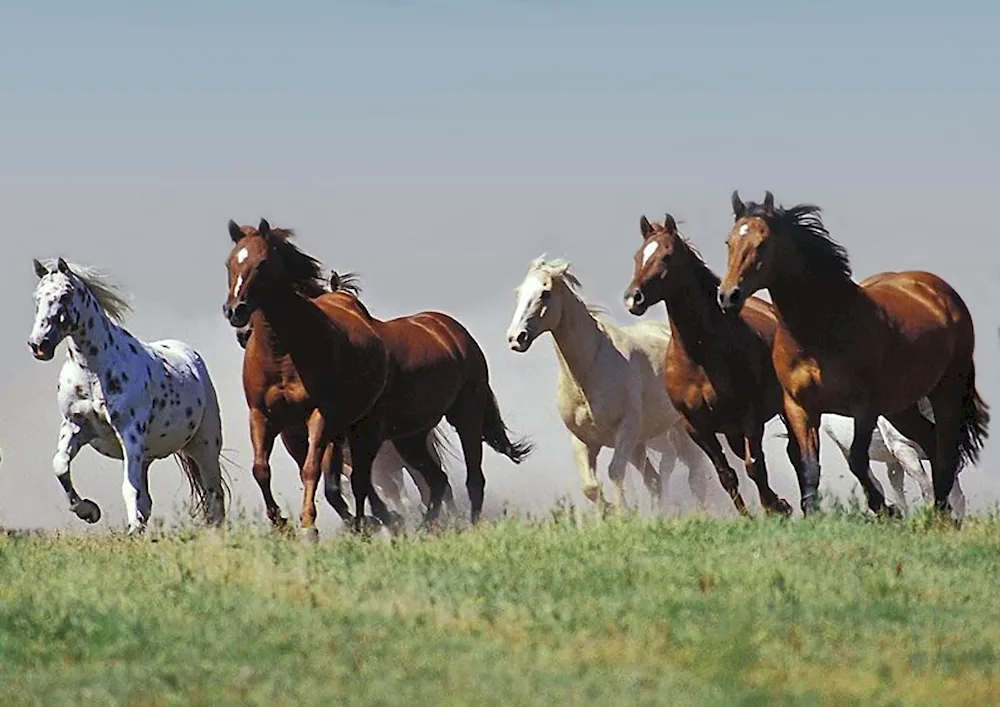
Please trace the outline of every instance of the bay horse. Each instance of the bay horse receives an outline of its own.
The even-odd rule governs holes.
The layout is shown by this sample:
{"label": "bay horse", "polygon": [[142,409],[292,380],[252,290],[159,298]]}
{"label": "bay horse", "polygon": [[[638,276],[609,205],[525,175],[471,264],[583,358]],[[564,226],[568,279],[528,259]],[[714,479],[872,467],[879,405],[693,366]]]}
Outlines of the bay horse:
{"label": "bay horse", "polygon": [[175,340],[141,342],[122,326],[130,307],[123,293],[93,268],[72,264],[61,258],[44,262],[35,259],[33,264],[38,280],[34,293],[35,317],[28,344],[37,361],[51,361],[61,341],[68,338],[67,357],[59,376],[57,398],[62,418],[53,468],[73,513],[90,524],[100,520],[100,507],[91,500],[80,497],[73,484],[70,467],[82,447],[89,445],[102,455],[124,461],[123,496],[130,535],[143,531],[152,513],[152,501],[148,485],[148,469],[154,460],[175,456],[189,484],[196,509],[202,510],[209,525],[223,524],[226,484],[221,472],[222,429],[220,409],[215,389],[203,358],[188,344]]}
{"label": "bay horse", "polygon": [[340,490],[343,443],[349,439],[354,463],[351,483],[360,513],[353,520],[353,529],[360,530],[364,521],[364,501],[370,497],[373,513],[384,525],[395,526],[400,521],[371,490],[371,464],[382,442],[380,412],[376,407],[390,377],[390,361],[386,346],[362,311],[338,294],[326,292],[319,262],[290,243],[291,231],[273,229],[263,218],[258,228],[228,222],[232,248],[227,260],[228,294],[222,313],[235,329],[251,326],[243,361],[243,381],[253,453],[253,474],[262,492],[268,518],[276,528],[286,525],[271,489],[270,457],[276,437],[280,434],[290,454],[299,466],[304,491],[299,525],[305,537],[317,537],[315,495],[323,467],[338,470],[325,476],[326,497],[342,518],[351,520]]}
{"label": "bay horse", "polygon": [[[245,326],[252,311],[256,317],[245,360],[250,356],[262,324],[275,328],[275,322],[269,322],[266,292],[274,289],[277,278],[266,265],[271,256],[277,256],[274,271],[287,273],[293,263],[305,263],[310,292],[295,290],[296,307],[325,304],[350,313],[368,327],[385,354],[385,380],[364,420],[365,437],[360,438],[354,433],[349,439],[353,465],[351,479],[359,519],[367,497],[378,519],[394,521],[370,485],[371,461],[383,441],[390,439],[404,460],[422,475],[431,488],[431,499],[424,519],[427,524],[437,519],[447,486],[447,477],[428,452],[427,437],[444,416],[457,431],[465,456],[472,522],[479,520],[485,483],[481,465],[483,441],[518,464],[532,451],[528,441],[511,442],[491,387],[484,353],[468,331],[453,318],[438,312],[425,312],[384,321],[374,318],[357,298],[348,303],[340,293],[319,293],[319,263],[290,243],[291,230],[273,229],[264,218],[256,230],[230,222],[230,234],[234,244],[228,263],[231,292],[224,311],[233,327]],[[331,468],[342,468],[339,444]],[[328,487],[328,500],[333,503],[332,488]],[[328,484],[340,474],[329,473]]]}
{"label": "bay horse", "polygon": [[[404,489],[402,473],[405,467],[419,492],[422,504],[426,507],[430,504],[430,488],[420,473],[407,466],[393,444],[383,443],[372,464],[372,484],[375,491],[392,505],[397,512],[402,512],[404,504]],[[347,304],[354,306],[361,291],[359,279],[355,273],[339,273],[333,271],[329,279],[329,292],[341,294]],[[305,424],[287,428],[280,433],[284,445],[289,454],[294,447],[303,448],[308,445]],[[428,452],[436,465],[442,467],[442,452],[446,441],[436,427],[427,438]],[[245,326],[236,329],[237,342],[244,351],[252,333],[252,325],[249,321]],[[350,522],[352,517],[345,503],[330,501],[344,522]],[[345,445],[343,452],[344,474],[349,477],[352,469],[349,445]],[[452,488],[448,481],[445,493],[444,502],[451,511],[456,511]],[[332,470],[323,464],[322,475],[324,480]],[[328,454],[323,457],[325,462],[332,463],[333,457]],[[334,485],[330,481],[326,488],[332,489]]]}
{"label": "bay horse", "polygon": [[761,299],[752,299],[740,317],[725,317],[716,304],[716,291],[719,281],[690,243],[679,233],[675,219],[668,212],[663,224],[651,223],[644,215],[639,219],[642,244],[635,255],[633,277],[624,295],[625,305],[633,315],[641,316],[654,304],[662,301],[666,306],[671,335],[666,353],[664,378],[667,395],[680,414],[687,432],[713,463],[722,484],[740,513],[747,514],[735,470],[730,466],[717,436],[723,434],[734,453],[744,459],[746,471],[757,487],[764,510],[789,516],[792,507],[770,488],[762,447],[765,423],[781,411],[781,392],[771,364],[770,353],[777,322],[772,307]]}
{"label": "bay horse", "polygon": [[[707,491],[705,467],[699,464],[701,455],[682,428],[680,416],[665,393],[663,379],[664,357],[670,338],[669,328],[660,322],[644,322],[621,328],[607,320],[602,309],[584,302],[577,292],[581,284],[565,260],[546,261],[544,255],[530,262],[527,274],[515,291],[517,300],[507,334],[510,349],[522,354],[545,332],[551,333],[558,363],[556,402],[560,417],[570,434],[571,448],[581,476],[584,496],[599,507],[605,504],[595,468],[600,449],[608,447],[614,451],[607,470],[620,505],[624,502],[624,476],[629,460],[641,473],[655,509],[660,505],[663,480],[671,474],[681,456],[689,468],[689,485],[699,503],[704,506]],[[647,447],[662,453],[659,469],[654,468],[647,456]]]}
{"label": "bay horse", "polygon": [[[800,479],[803,512],[816,511],[820,475],[818,430],[822,413],[831,412],[854,417],[854,436],[850,454],[850,468],[864,488],[871,511],[895,513],[868,477],[868,444],[879,414],[884,416],[906,436],[919,444],[931,457],[935,508],[946,513],[956,474],[965,463],[975,463],[988,433],[989,409],[976,389],[974,361],[975,333],[969,309],[953,287],[937,275],[925,271],[884,272],[855,283],[846,249],[831,238],[815,205],[801,204],[787,209],[775,206],[773,194],[766,192],[763,203],[744,203],[735,190],[732,195],[734,223],[728,235],[728,270],[718,288],[718,305],[729,314],[741,311],[750,294],[767,288],[780,318],[773,351],[774,366],[783,389],[790,437],[801,450]],[[919,402],[928,398],[935,422],[920,414]]]}

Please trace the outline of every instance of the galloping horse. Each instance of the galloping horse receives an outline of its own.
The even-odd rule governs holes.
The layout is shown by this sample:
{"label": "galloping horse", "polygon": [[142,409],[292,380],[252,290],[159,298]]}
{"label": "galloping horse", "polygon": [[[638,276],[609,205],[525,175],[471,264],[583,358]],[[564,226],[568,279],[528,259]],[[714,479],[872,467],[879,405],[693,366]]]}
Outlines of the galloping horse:
{"label": "galloping horse", "polygon": [[753,298],[740,317],[725,317],[715,303],[718,280],[689,242],[679,234],[675,220],[668,213],[662,226],[640,217],[642,245],[636,253],[633,278],[624,295],[625,305],[633,315],[643,315],[655,302],[664,302],[672,331],[665,361],[665,385],[668,396],[681,415],[688,433],[709,457],[739,513],[748,513],[739,491],[737,476],[726,458],[716,434],[723,434],[734,453],[743,457],[747,474],[757,486],[764,510],[789,515],[792,507],[769,486],[762,445],[765,423],[781,411],[781,393],[769,357],[777,321],[770,304]]}
{"label": "galloping horse", "polygon": [[70,510],[87,523],[97,523],[102,512],[95,502],[80,497],[72,484],[70,463],[87,443],[106,457],[124,460],[123,494],[130,534],[143,531],[151,515],[152,501],[148,486],[148,470],[153,460],[175,456],[190,486],[193,498],[212,525],[224,522],[224,483],[221,472],[222,426],[216,391],[201,356],[187,344],[172,339],[144,344],[121,326],[129,307],[123,295],[92,268],[69,264],[61,258],[44,264],[35,259],[34,270],[39,279],[34,294],[36,308],[34,324],[28,343],[36,360],[50,361],[62,339],[68,338],[68,355],[60,373],[57,395],[62,419],[53,467],[70,505]]}
{"label": "galloping horse", "polygon": [[[704,506],[706,494],[706,475],[698,453],[680,425],[680,416],[665,394],[663,380],[664,355],[669,344],[670,330],[660,322],[644,322],[628,327],[617,327],[602,317],[603,311],[584,302],[575,292],[581,285],[565,260],[545,261],[544,256],[532,260],[523,282],[516,288],[517,300],[507,336],[510,349],[521,354],[529,349],[534,340],[545,332],[551,332],[559,366],[555,398],[561,419],[567,428],[586,497],[596,505],[605,503],[595,468],[599,451],[606,446],[614,450],[608,469],[620,505],[623,501],[624,474],[629,460],[641,472],[655,508],[659,506],[663,476],[671,474],[680,455],[689,467],[689,484],[697,500]],[[662,453],[659,470],[653,468],[646,454],[647,446]]]}
{"label": "galloping horse", "polygon": [[[735,222],[728,236],[728,270],[718,288],[718,303],[725,312],[740,312],[752,293],[768,288],[780,319],[773,350],[773,362],[784,393],[786,415],[791,431],[789,442],[801,449],[800,480],[803,513],[815,511],[820,474],[818,430],[822,413],[831,412],[851,416],[855,422],[849,465],[865,490],[870,508],[878,513],[887,509],[884,497],[868,476],[868,445],[880,414],[930,454],[936,508],[945,512],[956,475],[962,464],[975,461],[988,434],[989,409],[975,388],[974,327],[968,308],[954,289],[938,275],[920,271],[880,273],[855,284],[846,250],[830,238],[815,205],[801,204],[788,209],[775,207],[773,195],[767,191],[763,203],[743,203],[736,191],[731,195]],[[920,413],[918,402],[927,397],[933,410],[933,424]]]}
{"label": "galloping horse", "polygon": [[[358,450],[356,434],[349,439],[353,465],[351,477],[358,514],[363,512],[365,497],[371,496],[373,510],[380,519],[386,517],[384,506],[370,486],[371,461],[383,440],[391,440],[403,459],[423,476],[432,490],[425,520],[431,523],[437,516],[447,488],[447,476],[427,451],[427,437],[444,416],[459,434],[467,469],[467,483],[473,523],[481,514],[485,481],[481,466],[483,441],[518,464],[532,449],[526,441],[511,442],[491,387],[484,353],[466,329],[451,317],[437,312],[425,312],[386,321],[374,319],[358,299],[339,293],[318,293],[318,263],[290,244],[291,231],[273,228],[263,218],[258,229],[229,224],[234,247],[229,260],[230,282],[233,292],[226,306],[231,325],[238,327],[246,325],[250,312],[259,311],[247,349],[247,357],[255,345],[257,334],[266,318],[267,282],[276,278],[265,265],[271,255],[281,254],[286,265],[308,259],[311,293],[297,294],[297,306],[325,303],[336,297],[336,308],[350,312],[365,323],[385,350],[386,386],[377,394],[377,404],[364,419],[366,435],[361,444],[375,444],[373,449]],[[333,503],[331,479],[340,474],[327,474],[328,499]],[[340,468],[342,461],[339,444],[332,468]],[[356,481],[360,472],[365,478],[360,487]]]}
{"label": "galloping horse", "polygon": [[[397,512],[401,512],[404,505],[402,474],[405,462],[391,443],[384,443],[373,461],[372,472],[372,481],[375,491],[392,505]],[[329,280],[330,292],[343,294],[346,303],[353,305],[361,290],[356,274],[332,272]],[[303,423],[296,428],[287,428],[280,433],[284,445],[289,452],[296,445],[307,445],[307,432]],[[446,442],[436,427],[427,438],[428,451],[436,466],[442,467],[441,452]],[[421,500],[425,507],[430,504],[430,488],[420,473],[411,468],[406,467],[420,494]],[[245,326],[236,329],[237,343],[245,350],[252,332],[252,325],[248,322]],[[352,466],[349,446],[345,445],[343,452],[344,473],[349,476]],[[445,493],[444,502],[453,512],[455,508],[452,488],[448,482]],[[345,504],[331,502],[346,522],[350,521],[351,515]],[[322,472],[324,478],[332,471],[324,465]],[[332,455],[324,454],[324,460],[332,463]],[[299,437],[297,441],[289,437]]]}
{"label": "galloping horse", "polygon": [[373,514],[383,523],[394,526],[399,520],[371,490],[371,464],[382,442],[380,411],[375,408],[390,378],[390,359],[384,344],[362,311],[337,293],[326,293],[319,263],[290,243],[291,232],[272,228],[262,219],[258,229],[229,222],[229,234],[233,244],[227,263],[229,287],[223,314],[237,330],[251,324],[252,334],[247,341],[243,364],[243,387],[249,411],[249,425],[254,457],[253,473],[263,495],[268,517],[277,528],[286,524],[271,491],[270,456],[276,436],[290,430],[282,439],[298,465],[304,488],[300,522],[302,533],[315,538],[315,494],[323,465],[334,471],[325,475],[325,495],[343,519],[350,519],[340,489],[343,441],[349,439],[354,463],[351,481],[358,509],[353,528],[360,529],[364,516],[364,501],[370,497]]}

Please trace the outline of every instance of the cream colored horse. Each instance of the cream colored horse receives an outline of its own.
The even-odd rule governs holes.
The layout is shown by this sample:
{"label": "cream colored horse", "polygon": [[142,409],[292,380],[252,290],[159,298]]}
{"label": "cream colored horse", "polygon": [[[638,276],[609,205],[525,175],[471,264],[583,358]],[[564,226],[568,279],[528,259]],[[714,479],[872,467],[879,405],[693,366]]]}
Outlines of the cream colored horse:
{"label": "cream colored horse", "polygon": [[[561,419],[570,433],[571,445],[582,479],[584,494],[592,503],[605,503],[596,471],[596,461],[601,448],[608,447],[614,450],[608,469],[619,504],[624,503],[624,474],[629,461],[640,470],[655,507],[659,505],[663,480],[669,478],[680,456],[689,468],[689,484],[699,504],[704,506],[708,479],[704,455],[681,426],[681,418],[666,395],[663,372],[670,333],[667,323],[649,321],[619,328],[600,317],[601,310],[587,304],[576,294],[580,284],[565,260],[545,261],[544,255],[531,262],[527,275],[516,290],[516,305],[507,335],[511,350],[524,353],[541,333],[551,332],[559,365],[556,400]],[[646,455],[647,446],[663,455],[657,471]]]}

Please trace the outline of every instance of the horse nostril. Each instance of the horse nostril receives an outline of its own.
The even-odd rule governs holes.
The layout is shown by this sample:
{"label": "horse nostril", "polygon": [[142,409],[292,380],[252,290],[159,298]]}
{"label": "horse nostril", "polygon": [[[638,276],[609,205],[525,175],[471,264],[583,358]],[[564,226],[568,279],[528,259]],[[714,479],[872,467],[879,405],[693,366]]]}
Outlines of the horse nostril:
{"label": "horse nostril", "polygon": [[632,295],[632,300],[635,305],[642,305],[644,302],[644,296],[641,290],[636,290]]}
{"label": "horse nostril", "polygon": [[528,334],[526,331],[522,331],[517,334],[516,339],[516,343],[522,346],[526,344],[528,339]]}
{"label": "horse nostril", "polygon": [[248,308],[246,303],[241,302],[236,305],[232,310],[231,317],[236,319],[238,321],[245,321]]}

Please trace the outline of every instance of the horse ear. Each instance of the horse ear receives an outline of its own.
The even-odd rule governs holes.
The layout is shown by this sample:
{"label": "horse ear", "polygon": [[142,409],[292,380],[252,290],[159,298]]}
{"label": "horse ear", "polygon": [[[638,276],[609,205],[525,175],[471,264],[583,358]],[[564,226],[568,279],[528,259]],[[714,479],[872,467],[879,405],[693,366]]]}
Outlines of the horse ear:
{"label": "horse ear", "polygon": [[769,191],[765,191],[765,197],[763,206],[766,214],[770,216],[774,213],[774,199],[773,194]]}
{"label": "horse ear", "polygon": [[746,208],[745,204],[743,203],[738,194],[738,190],[734,190],[732,194],[732,206],[735,219],[739,219],[745,214]]}
{"label": "horse ear", "polygon": [[265,238],[269,237],[271,230],[270,225],[266,219],[262,218],[261,219],[258,226],[258,231],[259,235]]}
{"label": "horse ear", "polygon": [[43,278],[49,274],[49,270],[37,259],[33,259],[33,264],[34,270],[36,274],[39,279]]}
{"label": "horse ear", "polygon": [[670,233],[676,235],[678,230],[676,222],[673,216],[669,213],[666,213],[664,221],[664,228]]}
{"label": "horse ear", "polygon": [[228,223],[228,231],[231,238],[235,244],[244,238],[244,234],[241,228],[232,218]]}
{"label": "horse ear", "polygon": [[644,241],[653,230],[652,226],[644,214],[640,219],[640,231]]}
{"label": "horse ear", "polygon": [[66,274],[70,274],[70,269],[68,265],[64,259],[60,257],[57,262],[57,268],[60,273]]}

